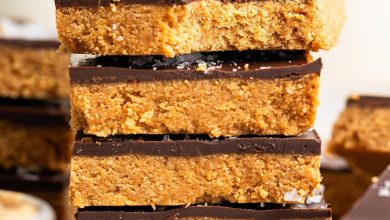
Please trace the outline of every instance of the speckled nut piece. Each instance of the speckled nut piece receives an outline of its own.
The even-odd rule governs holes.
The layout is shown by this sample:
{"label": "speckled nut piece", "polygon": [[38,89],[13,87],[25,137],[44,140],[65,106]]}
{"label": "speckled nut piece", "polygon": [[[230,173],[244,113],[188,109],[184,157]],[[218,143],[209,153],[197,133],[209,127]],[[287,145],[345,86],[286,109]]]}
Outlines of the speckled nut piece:
{"label": "speckled nut piece", "polygon": [[247,134],[270,135],[295,135],[303,133],[312,127],[318,104],[318,94],[320,73],[322,66],[321,60],[312,61],[303,51],[280,52],[276,51],[261,52],[257,51],[246,51],[247,52],[197,53],[183,55],[169,60],[158,56],[142,57],[97,57],[87,58],[74,56],[70,70],[71,82],[71,125],[73,129],[103,137],[118,134],[207,134],[213,137]]}
{"label": "speckled nut piece", "polygon": [[164,55],[168,57],[172,57],[179,54],[204,51],[249,50],[272,50],[276,49],[297,50],[311,50],[328,49],[335,45],[344,20],[343,9],[344,0],[276,0],[248,1],[200,0],[192,1],[136,0],[108,1],[56,0],[57,12],[57,27],[60,41],[67,50],[73,53],[111,55]]}
{"label": "speckled nut piece", "polygon": [[0,39],[0,97],[18,98],[43,99],[64,99],[69,97],[69,77],[68,72],[69,58],[69,54],[56,54],[59,43],[55,41],[39,41]]}
{"label": "speckled nut piece", "polygon": [[329,150],[347,159],[352,168],[357,172],[369,178],[379,175],[386,167],[390,162],[390,98],[386,97],[362,96],[357,95],[349,97],[346,108],[340,115],[334,126],[332,138],[329,144]]}
{"label": "speckled nut piece", "polygon": [[68,171],[71,155],[72,143],[74,136],[67,123],[68,118],[67,107],[63,110],[56,104],[48,104],[48,102],[27,100],[23,100],[0,99],[0,167],[7,169],[11,169],[16,167],[40,171],[44,170],[59,171]]}
{"label": "speckled nut piece", "polygon": [[321,176],[319,171],[320,147],[320,141],[315,131],[310,131],[301,136],[295,137],[241,137],[222,139],[210,139],[206,136],[168,135],[149,136],[145,135],[135,136],[114,136],[107,139],[90,136],[81,136],[76,138],[72,160],[71,169],[70,197],[72,205],[80,208],[88,206],[127,206],[182,205],[201,203],[217,203],[225,201],[232,203],[303,203],[307,197],[311,195],[320,184]]}

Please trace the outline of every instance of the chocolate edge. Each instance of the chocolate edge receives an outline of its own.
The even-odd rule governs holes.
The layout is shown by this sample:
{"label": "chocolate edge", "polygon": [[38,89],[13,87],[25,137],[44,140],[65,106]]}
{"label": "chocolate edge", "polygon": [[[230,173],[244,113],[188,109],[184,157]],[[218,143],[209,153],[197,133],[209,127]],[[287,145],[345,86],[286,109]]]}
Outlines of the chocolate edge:
{"label": "chocolate edge", "polygon": [[380,96],[375,96],[355,95],[349,97],[346,104],[347,107],[353,106],[364,107],[373,107],[371,108],[380,107],[390,107],[390,97]]}
{"label": "chocolate edge", "polygon": [[216,206],[210,206],[204,207],[194,206],[187,208],[179,208],[167,211],[147,212],[100,211],[84,211],[80,210],[76,215],[79,220],[95,219],[98,218],[103,220],[115,218],[116,219],[122,218],[127,219],[169,219],[180,216],[180,218],[191,217],[210,217],[225,218],[248,219],[286,219],[293,218],[295,219],[327,218],[331,217],[331,209],[327,206],[323,208],[317,208],[295,209],[291,208],[287,209],[254,210]]}
{"label": "chocolate edge", "polygon": [[304,75],[309,74],[320,74],[322,67],[322,60],[320,58],[308,64],[301,65],[263,69],[227,73],[223,71],[214,70],[209,72],[206,74],[201,74],[197,71],[193,70],[159,70],[155,71],[151,70],[135,69],[112,67],[89,67],[91,66],[83,67],[70,67],[69,71],[70,73],[71,83],[75,84],[104,83],[110,83],[134,81],[138,82],[147,81],[178,80],[197,80],[223,78],[243,78],[266,79],[288,78],[293,79],[300,78]]}
{"label": "chocolate edge", "polygon": [[57,49],[60,45],[60,43],[58,41],[54,40],[32,40],[20,39],[16,39],[0,38],[0,45],[5,45],[10,47],[21,48],[41,49]]}
{"label": "chocolate edge", "polygon": [[73,156],[108,156],[132,154],[136,154],[158,156],[170,156],[174,157],[187,156],[203,156],[207,155],[235,153],[246,154],[267,153],[301,155],[320,155],[321,151],[321,141],[315,131],[310,131],[299,137],[255,137],[229,138],[222,140],[208,140],[204,141],[194,140],[171,140],[149,141],[132,140],[126,141],[119,141],[103,142],[91,140],[87,142],[84,142],[79,138],[75,140],[73,152]]}

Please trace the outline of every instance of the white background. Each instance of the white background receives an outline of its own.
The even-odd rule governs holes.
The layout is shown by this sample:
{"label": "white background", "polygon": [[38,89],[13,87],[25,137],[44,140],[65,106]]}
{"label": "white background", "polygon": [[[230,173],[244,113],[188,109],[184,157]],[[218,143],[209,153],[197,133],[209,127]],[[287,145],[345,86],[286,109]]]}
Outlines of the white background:
{"label": "white background", "polygon": [[[331,127],[339,112],[343,107],[346,96],[352,93],[361,93],[390,95],[390,1],[386,0],[346,0],[346,12],[347,20],[342,34],[338,46],[331,51],[321,52],[315,56],[322,56],[324,63],[324,69],[322,74],[321,95],[321,104],[317,118],[316,126],[324,140],[327,140],[331,131]],[[0,15],[10,15],[29,18],[45,24],[51,28],[55,28],[54,7],[54,0],[0,0]]]}

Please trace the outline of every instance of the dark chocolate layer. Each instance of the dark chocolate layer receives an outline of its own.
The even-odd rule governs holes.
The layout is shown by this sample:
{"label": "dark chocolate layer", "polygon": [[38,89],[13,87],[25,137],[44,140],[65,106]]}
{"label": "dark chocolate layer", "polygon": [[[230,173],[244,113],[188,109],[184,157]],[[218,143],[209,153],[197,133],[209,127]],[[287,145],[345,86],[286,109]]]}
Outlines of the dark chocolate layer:
{"label": "dark chocolate layer", "polygon": [[[275,79],[279,78],[298,79],[307,74],[320,74],[322,67],[321,59],[311,62],[308,54],[304,51],[228,51],[226,52],[219,52],[197,53],[187,54],[168,59],[161,56],[110,56],[102,57],[79,55],[72,55],[71,61],[70,74],[71,82],[84,84],[93,83],[137,82],[146,81],[181,80],[196,80],[226,78],[265,79]],[[207,68],[198,68],[207,65]]]}
{"label": "dark chocolate layer", "polygon": [[204,135],[143,135],[125,136],[121,137],[117,136],[106,138],[100,138],[91,136],[77,135],[74,147],[73,155],[77,156],[108,156],[132,154],[152,155],[161,156],[200,156],[216,154],[228,154],[232,153],[249,154],[262,153],[285,154],[312,155],[320,155],[321,147],[321,141],[315,131],[309,131],[297,137],[282,137],[276,136],[272,137],[250,136],[246,136],[227,138],[211,139]]}
{"label": "dark chocolate layer", "polygon": [[385,220],[389,219],[390,215],[390,166],[385,170],[380,177],[378,182],[372,184],[368,190],[361,199],[356,202],[352,208],[342,219],[347,220],[365,220],[370,219],[381,220]]}
{"label": "dark chocolate layer", "polygon": [[38,100],[16,99],[0,98],[0,120],[5,120],[14,122],[19,123],[31,125],[38,125],[42,126],[59,125],[68,126],[69,116],[69,101],[65,100],[61,101],[46,101]]}
{"label": "dark chocolate layer", "polygon": [[371,108],[384,107],[390,107],[390,97],[372,96],[352,96],[348,99],[347,104],[347,106],[355,106]]}
{"label": "dark chocolate layer", "polygon": [[0,45],[6,45],[11,46],[17,48],[25,48],[38,49],[42,49],[46,48],[55,50],[55,49],[59,48],[60,44],[58,41],[52,40],[34,40],[14,39],[10,39],[0,38]]}
{"label": "dark chocolate layer", "polygon": [[282,207],[282,205],[272,204],[264,204],[264,208],[259,204],[238,204],[231,206],[193,206],[186,208],[178,207],[160,211],[137,211],[137,208],[106,208],[92,207],[79,210],[76,215],[78,220],[84,220],[97,219],[104,220],[108,219],[139,220],[159,219],[163,220],[168,219],[178,219],[194,217],[203,218],[207,217],[211,218],[232,219],[269,219],[267,220],[276,219],[326,219],[331,217],[331,210],[327,204],[299,205]]}
{"label": "dark chocolate layer", "polygon": [[[110,5],[110,3],[115,3],[115,1],[111,0],[55,0],[56,7],[89,7],[94,8],[99,7],[101,6],[106,7]],[[156,4],[160,5],[165,4],[185,4],[193,2],[198,0],[121,0],[117,3],[124,4]],[[222,0],[220,1],[227,2],[247,2],[251,0]]]}
{"label": "dark chocolate layer", "polygon": [[65,173],[40,173],[42,174],[20,170],[5,171],[0,169],[0,189],[4,189],[8,190],[28,192],[45,191],[61,191],[68,188],[69,183],[69,174]]}

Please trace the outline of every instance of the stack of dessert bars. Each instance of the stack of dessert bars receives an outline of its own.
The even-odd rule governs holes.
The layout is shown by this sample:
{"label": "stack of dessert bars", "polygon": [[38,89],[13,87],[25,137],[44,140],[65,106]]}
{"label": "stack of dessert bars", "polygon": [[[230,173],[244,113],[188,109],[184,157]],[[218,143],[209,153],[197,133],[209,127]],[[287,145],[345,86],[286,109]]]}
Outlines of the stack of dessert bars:
{"label": "stack of dessert bars", "polygon": [[203,0],[192,1],[142,0],[100,0],[56,0],[57,28],[62,47],[73,53],[70,68],[71,126],[77,132],[71,165],[70,197],[72,205],[78,207],[77,219],[317,219],[331,219],[331,209],[315,191],[320,187],[321,176],[319,171],[321,146],[317,133],[312,129],[318,104],[319,79],[322,66],[321,59],[313,59],[308,51],[331,48],[335,43],[343,21],[341,0],[284,0],[238,1]]}
{"label": "stack of dessert bars", "polygon": [[53,207],[57,214],[57,219],[67,219],[70,215],[68,202],[69,166],[72,150],[72,143],[74,136],[67,122],[69,115],[69,90],[67,70],[70,56],[65,54],[60,55],[56,53],[59,44],[55,37],[55,32],[53,37],[39,24],[17,21],[6,18],[0,18],[0,189],[4,189],[28,193],[48,201]]}

